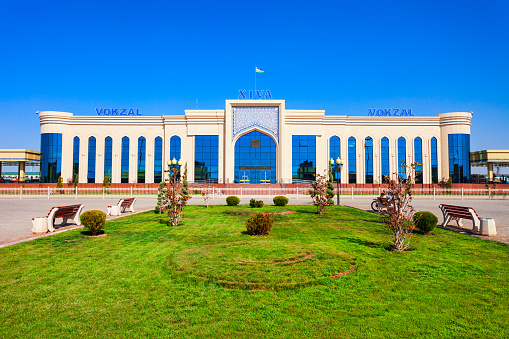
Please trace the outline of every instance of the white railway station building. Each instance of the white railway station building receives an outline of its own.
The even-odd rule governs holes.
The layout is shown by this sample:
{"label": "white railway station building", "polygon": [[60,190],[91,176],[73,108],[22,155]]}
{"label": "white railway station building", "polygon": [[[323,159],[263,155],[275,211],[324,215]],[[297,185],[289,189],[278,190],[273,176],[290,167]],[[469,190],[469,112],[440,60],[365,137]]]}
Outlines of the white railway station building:
{"label": "white railway station building", "polygon": [[96,116],[76,116],[71,113],[50,111],[39,112],[41,131],[41,182],[56,182],[60,175],[64,181],[74,177],[81,183],[102,183],[105,176],[111,177],[111,183],[160,183],[169,160],[176,159],[188,164],[188,181],[219,183],[293,183],[313,179],[316,174],[322,174],[327,170],[330,159],[342,159],[340,178],[342,184],[379,184],[396,173],[405,176],[405,164],[419,162],[417,183],[430,184],[451,176],[455,183],[470,182],[470,131],[472,112],[439,113],[435,116],[415,116],[407,109],[374,110],[367,116],[348,116],[326,115],[324,110],[301,110],[287,109],[284,100],[225,100],[225,108],[212,110],[185,110],[185,115],[139,116],[136,109],[97,109]]}

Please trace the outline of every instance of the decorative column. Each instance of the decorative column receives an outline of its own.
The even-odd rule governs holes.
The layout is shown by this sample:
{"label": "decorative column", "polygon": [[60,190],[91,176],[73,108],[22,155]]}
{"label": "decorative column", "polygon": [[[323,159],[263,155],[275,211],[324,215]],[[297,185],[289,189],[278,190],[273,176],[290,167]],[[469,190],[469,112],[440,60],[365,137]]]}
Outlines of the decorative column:
{"label": "decorative column", "polygon": [[20,161],[18,167],[18,179],[20,182],[24,182],[25,180],[25,161]]}

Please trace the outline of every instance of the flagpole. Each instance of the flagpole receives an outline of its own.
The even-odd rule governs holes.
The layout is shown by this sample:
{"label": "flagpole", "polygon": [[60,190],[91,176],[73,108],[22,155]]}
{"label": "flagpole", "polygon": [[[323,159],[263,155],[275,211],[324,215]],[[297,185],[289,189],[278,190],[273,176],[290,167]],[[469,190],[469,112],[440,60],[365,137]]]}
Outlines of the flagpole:
{"label": "flagpole", "polygon": [[256,72],[257,74],[256,69],[257,69],[255,65],[255,80],[254,95],[255,99],[256,97]]}

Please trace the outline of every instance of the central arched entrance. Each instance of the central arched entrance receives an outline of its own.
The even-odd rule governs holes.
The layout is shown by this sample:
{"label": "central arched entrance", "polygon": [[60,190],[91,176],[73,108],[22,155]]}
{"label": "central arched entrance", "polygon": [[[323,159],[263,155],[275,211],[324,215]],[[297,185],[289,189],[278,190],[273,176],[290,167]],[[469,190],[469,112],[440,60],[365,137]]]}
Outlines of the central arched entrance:
{"label": "central arched entrance", "polygon": [[235,144],[235,183],[276,183],[276,145],[273,139],[267,135],[257,131],[253,131],[240,137]]}

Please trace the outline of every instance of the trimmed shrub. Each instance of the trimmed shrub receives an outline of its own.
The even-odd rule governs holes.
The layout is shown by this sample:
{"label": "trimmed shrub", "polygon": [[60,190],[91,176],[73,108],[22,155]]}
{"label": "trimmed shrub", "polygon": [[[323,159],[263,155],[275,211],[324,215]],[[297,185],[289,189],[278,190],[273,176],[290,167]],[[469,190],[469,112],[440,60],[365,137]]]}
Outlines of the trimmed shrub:
{"label": "trimmed shrub", "polygon": [[286,206],[288,204],[289,200],[287,197],[283,196],[277,196],[273,198],[273,201],[276,206]]}
{"label": "trimmed shrub", "polygon": [[93,235],[99,234],[100,230],[104,227],[106,219],[106,215],[104,212],[97,210],[90,210],[83,213],[80,217],[81,222],[83,226],[91,231]]}
{"label": "trimmed shrub", "polygon": [[257,213],[246,221],[246,225],[247,229],[247,233],[251,235],[268,235],[272,227],[273,223],[270,214]]}
{"label": "trimmed shrub", "polygon": [[256,199],[252,198],[249,203],[250,207],[255,208],[260,208],[264,206],[264,205],[263,201],[259,200],[254,200]]}
{"label": "trimmed shrub", "polygon": [[226,202],[228,206],[236,206],[240,203],[240,199],[238,197],[234,196],[229,196],[226,198]]}
{"label": "trimmed shrub", "polygon": [[425,234],[427,234],[433,231],[436,227],[438,222],[438,218],[432,212],[424,211],[418,211],[420,212],[416,212],[413,216],[413,220],[416,226],[419,230]]}

